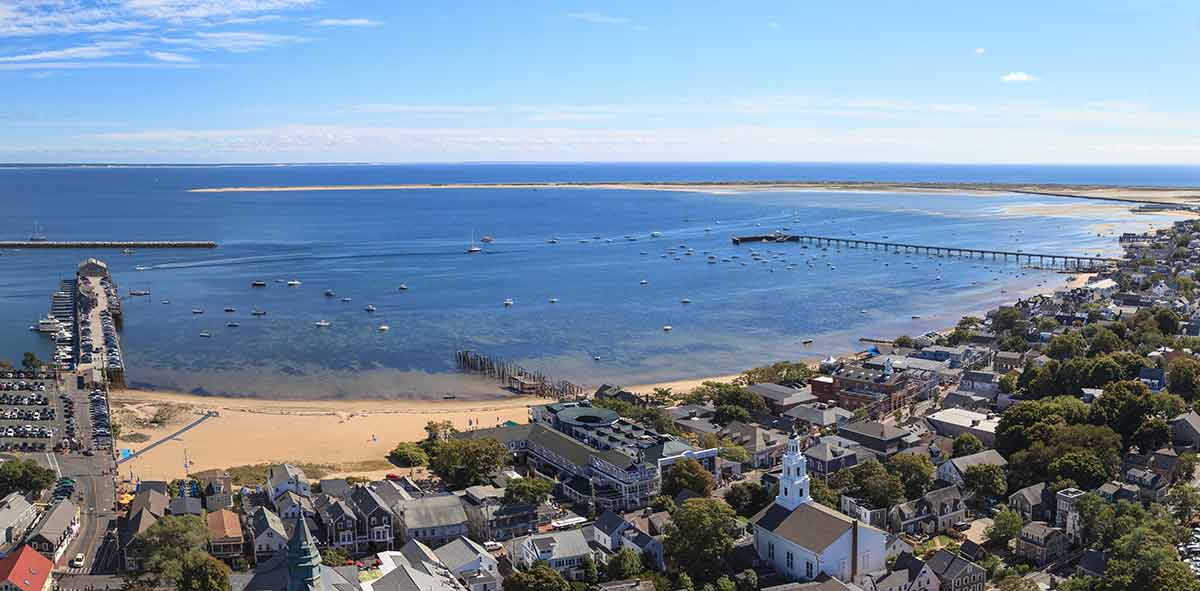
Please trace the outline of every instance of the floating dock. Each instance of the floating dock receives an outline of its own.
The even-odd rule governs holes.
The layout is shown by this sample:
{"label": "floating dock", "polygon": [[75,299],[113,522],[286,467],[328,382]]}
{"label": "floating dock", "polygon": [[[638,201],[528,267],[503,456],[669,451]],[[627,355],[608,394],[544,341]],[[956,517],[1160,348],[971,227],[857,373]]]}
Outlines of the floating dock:
{"label": "floating dock", "polygon": [[213,241],[0,241],[0,248],[11,249],[169,249],[208,249],[215,248],[219,245]]}

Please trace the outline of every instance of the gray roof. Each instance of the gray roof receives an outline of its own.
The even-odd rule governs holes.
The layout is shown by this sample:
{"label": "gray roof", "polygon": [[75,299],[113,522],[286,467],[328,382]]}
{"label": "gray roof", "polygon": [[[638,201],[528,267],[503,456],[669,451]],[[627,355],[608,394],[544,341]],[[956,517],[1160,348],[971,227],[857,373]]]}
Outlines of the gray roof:
{"label": "gray roof", "polygon": [[849,517],[814,502],[801,504],[793,511],[773,502],[752,518],[754,524],[817,554],[821,553],[851,529],[853,522]]}
{"label": "gray roof", "polygon": [[1010,499],[1019,496],[1025,500],[1031,506],[1036,506],[1042,503],[1047,485],[1043,481],[1023,488],[1010,495]]}
{"label": "gray roof", "polygon": [[621,528],[627,524],[623,517],[610,510],[606,510],[598,516],[593,524],[595,528],[611,537],[617,534]]}
{"label": "gray roof", "polygon": [[392,511],[375,492],[366,486],[362,485],[358,485],[353,487],[347,499],[348,503],[355,508],[357,514],[367,516],[378,511],[382,511],[391,514]]}
{"label": "gray roof", "polygon": [[810,447],[804,451],[804,455],[808,457],[826,462],[857,455],[856,449],[859,446],[845,447],[831,443],[820,443]]}
{"label": "gray roof", "polygon": [[366,485],[368,487],[377,494],[386,506],[392,508],[396,507],[400,501],[406,500],[410,500],[414,497],[399,484],[389,480],[372,481]]}
{"label": "gray roof", "polygon": [[64,499],[53,504],[35,528],[33,535],[57,542],[66,532],[75,518],[77,510],[74,504],[68,500]]}
{"label": "gray roof", "polygon": [[902,439],[908,432],[891,425],[878,422],[879,421],[865,421],[843,425],[839,430],[846,433],[853,433],[881,440]]}
{"label": "gray roof", "polygon": [[182,515],[204,515],[203,503],[199,497],[188,497],[182,496],[176,498],[166,507],[169,514],[177,516]]}
{"label": "gray roof", "polygon": [[265,507],[256,507],[249,516],[249,522],[254,536],[257,537],[269,530],[273,531],[284,540],[288,537],[282,521],[277,514]]}
{"label": "gray roof", "polygon": [[801,405],[788,410],[783,414],[791,418],[822,426],[834,425],[840,419],[844,419],[848,420],[853,417],[853,412],[836,406],[826,405],[817,405]]}
{"label": "gray roof", "polygon": [[402,518],[407,529],[441,527],[460,524],[467,522],[467,517],[459,497],[451,495],[425,497],[401,502],[398,506],[402,513]]}
{"label": "gray roof", "polygon": [[965,574],[982,574],[983,569],[966,558],[944,549],[940,549],[925,562],[937,577],[943,581],[958,579]]}
{"label": "gray roof", "polygon": [[156,517],[161,517],[166,514],[166,509],[169,503],[169,498],[165,493],[161,492],[155,488],[145,488],[138,491],[130,505],[127,511],[127,515],[132,516],[143,510]]}
{"label": "gray roof", "polygon": [[319,483],[321,492],[336,497],[343,497],[349,493],[351,487],[347,480],[342,478],[336,479],[322,479]]}
{"label": "gray roof", "polygon": [[751,384],[747,389],[752,393],[764,398],[780,404],[802,404],[810,401],[817,400],[815,396],[811,394],[811,388],[799,389],[772,383]]}
{"label": "gray roof", "polygon": [[995,449],[988,449],[977,453],[949,460],[960,473],[965,474],[970,467],[980,465],[996,465],[1002,467],[1007,467],[1007,461]]}
{"label": "gray roof", "polygon": [[587,555],[591,552],[587,541],[581,530],[575,529],[541,534],[536,534],[515,539],[510,542],[511,547],[522,547],[527,542],[531,542],[540,552],[548,549],[551,553],[551,559],[559,559],[577,557]]}
{"label": "gray roof", "polygon": [[6,527],[15,521],[32,506],[19,492],[14,492],[9,494],[0,500],[0,527]]}
{"label": "gray roof", "polygon": [[268,483],[273,487],[279,486],[291,480],[306,481],[305,473],[299,468],[290,464],[283,464],[275,466],[268,467]]}
{"label": "gray roof", "polygon": [[318,513],[321,517],[322,521],[331,526],[335,520],[347,517],[352,520],[358,519],[352,508],[342,499],[323,494],[319,496],[314,504]]}
{"label": "gray roof", "polygon": [[478,559],[482,556],[490,558],[491,554],[479,544],[466,537],[460,537],[436,549],[434,553],[441,562],[453,572],[458,573],[467,565]]}

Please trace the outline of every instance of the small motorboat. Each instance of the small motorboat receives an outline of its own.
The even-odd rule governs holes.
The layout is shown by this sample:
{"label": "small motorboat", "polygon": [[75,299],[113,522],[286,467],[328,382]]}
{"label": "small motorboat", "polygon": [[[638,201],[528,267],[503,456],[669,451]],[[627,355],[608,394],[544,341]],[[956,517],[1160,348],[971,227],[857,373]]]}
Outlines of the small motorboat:
{"label": "small motorboat", "polygon": [[673,326],[668,324],[663,326],[663,331],[665,332],[669,332],[673,330]]}
{"label": "small motorboat", "polygon": [[332,289],[328,289],[324,291],[324,296],[327,297],[335,297],[336,294]]}
{"label": "small motorboat", "polygon": [[558,303],[558,299],[554,297],[552,297],[549,299],[549,303],[553,304]]}
{"label": "small motorboat", "polygon": [[808,345],[813,343],[813,339],[809,338],[810,339],[804,339],[802,342],[803,345]]}
{"label": "small motorboat", "polygon": [[352,301],[352,298],[348,297],[344,297],[340,300],[344,303],[348,303]]}
{"label": "small motorboat", "polygon": [[236,312],[236,308],[232,307],[225,307],[223,312],[230,313]]}
{"label": "small motorboat", "polygon": [[228,327],[235,328],[240,326],[240,324],[236,322],[229,322],[225,325]]}
{"label": "small motorboat", "polygon": [[409,289],[407,285],[403,283],[398,286],[398,290],[403,291],[405,291]]}
{"label": "small motorboat", "polygon": [[265,281],[261,280],[254,280],[256,281],[252,281],[251,286],[254,287],[264,287],[267,285]]}
{"label": "small motorboat", "polygon": [[191,310],[191,313],[195,315],[201,314],[205,313],[203,309],[196,308]]}
{"label": "small motorboat", "polygon": [[126,248],[122,250],[122,253],[127,255],[134,254],[134,250],[131,248]]}
{"label": "small motorboat", "polygon": [[558,244],[559,242],[558,238],[553,237],[548,240],[548,244]]}
{"label": "small motorboat", "polygon": [[301,282],[298,280],[290,280],[285,283],[289,287],[297,287],[301,285]]}
{"label": "small motorboat", "polygon": [[479,240],[483,243],[490,243],[494,242],[494,238],[490,235],[485,235]]}
{"label": "small motorboat", "polygon": [[689,304],[693,301],[688,298],[689,297],[685,297],[680,300],[681,304]]}
{"label": "small motorboat", "polygon": [[513,299],[509,298],[507,298],[503,301],[503,305],[506,307],[511,307],[515,304],[514,303]]}
{"label": "small motorboat", "polygon": [[212,334],[207,331],[201,331],[199,334],[200,337],[205,338],[210,338]]}
{"label": "small motorboat", "polygon": [[922,317],[919,315],[912,315],[911,318],[914,319],[919,319]]}
{"label": "small motorboat", "polygon": [[145,271],[150,269],[150,266],[138,265],[134,267],[136,271]]}
{"label": "small motorboat", "polygon": [[376,311],[376,307],[372,304],[368,304],[364,309],[365,309],[365,311],[370,313]]}
{"label": "small motorboat", "polygon": [[385,324],[383,324],[378,326],[376,330],[379,332],[386,332],[390,330],[390,326]]}
{"label": "small motorboat", "polygon": [[652,237],[657,238],[662,236],[662,233],[658,231],[654,231],[650,233],[651,238]]}
{"label": "small motorboat", "polygon": [[331,322],[323,319],[315,322],[315,326],[319,328],[323,328],[331,326]]}
{"label": "small motorboat", "polygon": [[162,299],[160,303],[164,305],[166,305],[170,303],[170,300],[166,299]]}
{"label": "small motorboat", "polygon": [[267,312],[263,310],[252,310],[251,313],[252,316],[256,316],[259,317],[264,316],[268,313]]}
{"label": "small motorboat", "polygon": [[644,279],[640,281],[640,285],[647,285],[648,283],[648,281]]}
{"label": "small motorboat", "polygon": [[482,248],[477,245],[471,245],[466,251],[467,254],[473,254],[478,253],[482,251]]}
{"label": "small motorboat", "polygon": [[150,290],[130,290],[128,295],[137,297],[142,296],[148,296],[151,294]]}

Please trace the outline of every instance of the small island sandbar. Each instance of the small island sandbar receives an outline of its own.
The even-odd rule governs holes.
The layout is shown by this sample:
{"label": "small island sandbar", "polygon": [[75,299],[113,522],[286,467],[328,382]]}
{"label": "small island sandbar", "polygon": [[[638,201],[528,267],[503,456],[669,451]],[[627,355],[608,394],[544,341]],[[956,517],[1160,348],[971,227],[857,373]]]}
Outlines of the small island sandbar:
{"label": "small island sandbar", "polygon": [[1015,193],[1124,202],[1183,206],[1200,204],[1200,187],[1163,187],[1059,184],[851,182],[733,181],[729,182],[547,182],[525,183],[431,183],[353,185],[257,186],[194,188],[187,191],[201,193],[396,190],[462,189],[587,189],[610,190],[651,190],[720,193],[733,193],[753,191],[856,191],[879,192],[944,192],[984,194],[991,193]]}

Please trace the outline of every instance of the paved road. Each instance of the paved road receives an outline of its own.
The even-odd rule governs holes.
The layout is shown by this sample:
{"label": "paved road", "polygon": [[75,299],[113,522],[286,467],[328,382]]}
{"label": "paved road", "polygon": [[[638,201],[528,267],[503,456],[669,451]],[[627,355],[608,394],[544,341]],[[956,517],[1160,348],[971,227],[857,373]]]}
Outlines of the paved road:
{"label": "paved road", "polygon": [[150,451],[158,446],[168,442],[197,426],[209,419],[219,415],[211,411],[175,432],[162,438],[134,453],[117,461],[118,465],[129,461],[135,459],[141,455]]}

